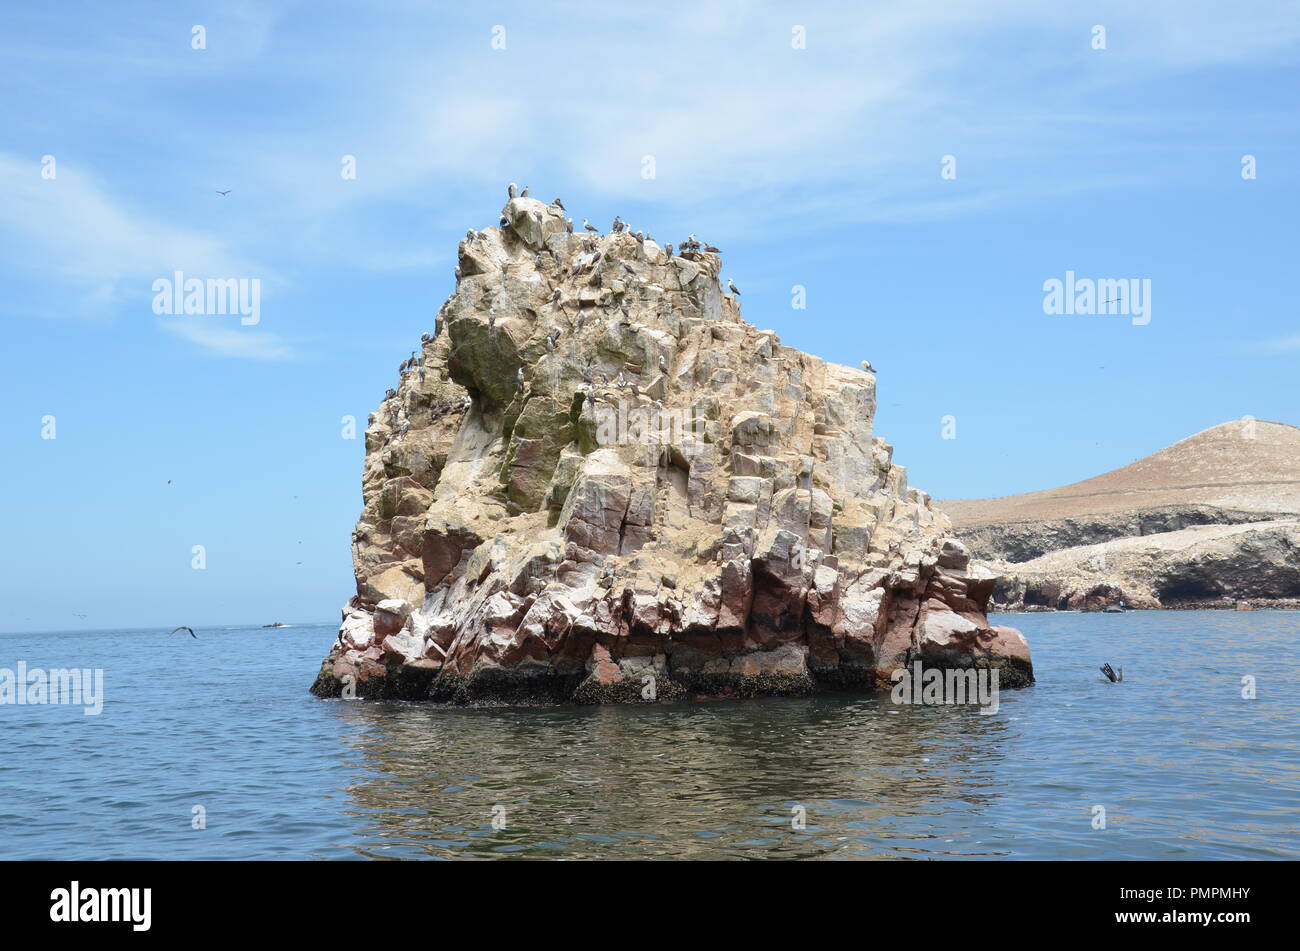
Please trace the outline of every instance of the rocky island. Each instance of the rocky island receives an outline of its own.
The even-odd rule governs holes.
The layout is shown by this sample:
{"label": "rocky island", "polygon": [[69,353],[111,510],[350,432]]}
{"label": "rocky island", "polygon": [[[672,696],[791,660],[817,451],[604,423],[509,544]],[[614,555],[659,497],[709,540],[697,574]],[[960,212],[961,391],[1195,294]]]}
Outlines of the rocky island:
{"label": "rocky island", "polygon": [[994,603],[1007,610],[1098,609],[1113,606],[1140,608],[1300,607],[1300,429],[1284,424],[1247,418],[1219,424],[1119,469],[1061,488],[991,499],[938,502],[951,517],[958,535],[986,570],[1003,576],[994,593]]}
{"label": "rocky island", "polygon": [[352,539],[356,589],[312,689],[319,696],[357,695],[467,703],[638,702],[700,696],[742,696],[888,687],[894,670],[920,660],[926,667],[998,669],[1001,687],[1026,686],[1033,678],[1029,647],[1019,631],[989,624],[986,611],[997,577],[971,567],[966,549],[925,493],[911,487],[889,444],[873,433],[876,376],[796,351],[741,319],[737,293],[723,292],[718,252],[691,239],[677,252],[619,224],[608,233],[576,234],[561,205],[511,197],[497,227],[470,232],[460,244],[456,289],[367,426],[363,507]]}

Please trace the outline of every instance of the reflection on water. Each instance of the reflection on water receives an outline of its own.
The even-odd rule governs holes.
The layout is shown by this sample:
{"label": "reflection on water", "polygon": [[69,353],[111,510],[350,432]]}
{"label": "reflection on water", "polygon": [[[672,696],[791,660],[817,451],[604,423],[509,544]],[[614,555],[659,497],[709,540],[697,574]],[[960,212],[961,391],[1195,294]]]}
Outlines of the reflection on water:
{"label": "reflection on water", "polygon": [[[1300,613],[1173,612],[1117,615],[1033,614],[1012,619],[1031,639],[1039,682],[1028,690],[1003,692],[998,714],[982,717],[971,707],[897,707],[883,694],[597,708],[465,709],[316,700],[305,689],[334,629],[320,625],[277,632],[278,654],[246,669],[230,667],[228,658],[265,641],[257,629],[214,630],[178,649],[153,632],[0,636],[0,665],[104,666],[106,703],[100,718],[61,707],[0,707],[6,755],[0,763],[0,826],[5,858],[846,858],[1300,858],[1300,704],[1293,687],[1300,669]],[[1096,669],[1103,660],[1125,668],[1125,683],[1106,684]],[[196,803],[206,810],[208,828],[192,830],[189,816]],[[1244,675],[1257,677],[1258,699],[1240,698]],[[1104,806],[1107,828],[1093,829],[1093,808]]]}
{"label": "reflection on water", "polygon": [[[729,854],[797,858],[832,855],[883,856],[924,852],[995,855],[1006,851],[993,842],[976,843],[959,830],[954,816],[993,810],[1002,794],[997,778],[1005,753],[1008,723],[967,710],[897,709],[886,698],[803,698],[649,707],[507,711],[445,711],[409,705],[376,706],[344,705],[356,751],[369,776],[348,790],[367,826],[368,854],[390,856],[547,854],[580,857],[717,857]],[[505,806],[506,829],[492,830],[492,809]],[[806,808],[806,829],[793,830],[794,807]]]}

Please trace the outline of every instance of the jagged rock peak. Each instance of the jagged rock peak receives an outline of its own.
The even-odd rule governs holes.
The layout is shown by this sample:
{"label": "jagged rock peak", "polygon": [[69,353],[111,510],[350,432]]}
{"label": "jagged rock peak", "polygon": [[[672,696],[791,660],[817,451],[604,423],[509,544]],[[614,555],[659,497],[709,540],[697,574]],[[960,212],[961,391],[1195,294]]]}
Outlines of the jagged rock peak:
{"label": "jagged rock peak", "polygon": [[990,626],[984,611],[996,577],[968,571],[968,556],[926,494],[910,487],[888,444],[873,434],[876,376],[799,352],[743,321],[736,296],[722,291],[720,254],[698,249],[674,254],[640,234],[570,232],[563,209],[528,198],[511,198],[499,226],[469,232],[460,244],[456,289],[367,429],[362,512],[352,539],[357,591],[345,607],[342,628],[313,688],[320,695],[337,695],[353,683],[361,696],[400,696],[459,702],[639,701],[683,696],[803,692],[825,686],[875,688],[902,664],[997,668],[1004,688],[1033,680],[1027,644],[1017,630]]}

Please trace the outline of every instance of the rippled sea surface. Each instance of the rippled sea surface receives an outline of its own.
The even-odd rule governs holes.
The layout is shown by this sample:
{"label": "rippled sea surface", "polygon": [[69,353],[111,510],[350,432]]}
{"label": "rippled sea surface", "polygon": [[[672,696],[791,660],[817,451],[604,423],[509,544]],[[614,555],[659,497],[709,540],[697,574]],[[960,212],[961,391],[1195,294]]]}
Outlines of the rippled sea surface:
{"label": "rippled sea surface", "polygon": [[[332,625],[199,629],[198,640],[154,630],[0,635],[0,668],[103,668],[103,714],[86,717],[78,707],[0,705],[0,857],[61,859],[266,858],[807,858],[832,859],[1039,858],[1300,858],[1300,612],[1165,612],[1116,615],[1046,614],[1003,617],[1030,638],[1038,682],[1032,689],[1002,692],[1000,712],[988,717],[969,707],[898,707],[885,694],[598,708],[448,709],[416,704],[318,701],[306,691],[336,631]],[[1103,660],[1125,669],[1124,684],[1105,683],[1096,669]],[[1242,699],[1243,676],[1255,677],[1257,699]],[[1094,829],[1096,806],[1105,809],[1105,829]],[[792,828],[799,808],[806,812],[806,829]],[[191,827],[199,806],[207,828]]]}

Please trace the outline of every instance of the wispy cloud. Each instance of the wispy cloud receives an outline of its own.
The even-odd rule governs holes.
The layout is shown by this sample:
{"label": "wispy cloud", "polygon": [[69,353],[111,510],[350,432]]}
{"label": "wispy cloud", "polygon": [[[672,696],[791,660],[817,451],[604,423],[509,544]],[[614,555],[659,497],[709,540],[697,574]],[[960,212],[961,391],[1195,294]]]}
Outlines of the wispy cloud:
{"label": "wispy cloud", "polygon": [[[990,0],[977,4],[890,0],[848,13],[838,4],[664,2],[654,9],[575,5],[559,16],[507,3],[489,17],[388,0],[384,19],[340,48],[338,18],[297,6],[225,5],[209,19],[206,50],[190,50],[188,26],[160,18],[146,5],[113,9],[121,28],[104,32],[91,17],[64,44],[1,39],[0,51],[13,66],[0,91],[33,102],[39,75],[69,142],[86,139],[133,142],[130,163],[111,149],[59,149],[59,179],[42,181],[35,155],[0,153],[0,253],[50,284],[51,301],[76,312],[101,313],[145,302],[149,280],[178,268],[205,276],[271,276],[267,263],[307,281],[322,270],[427,270],[439,261],[428,234],[490,223],[481,195],[515,178],[546,199],[561,193],[579,219],[592,204],[653,207],[662,221],[709,222],[709,237],[724,242],[763,228],[810,232],[843,222],[930,223],[1072,192],[1166,182],[1178,172],[1151,162],[1134,171],[1133,153],[1183,146],[1195,125],[1176,113],[1127,117],[1095,96],[1205,67],[1295,58],[1300,29],[1294,1],[1264,0],[1236,18],[1208,0],[1096,0],[1085,12],[1035,0]],[[30,154],[45,150],[51,123],[30,108],[8,129]],[[959,159],[958,181],[939,182],[939,159],[950,152]],[[1109,48],[1100,54],[1088,46],[1095,22],[1108,28]],[[489,42],[494,22],[507,28],[507,49],[493,51]],[[340,177],[342,156],[356,156],[357,178]],[[791,48],[794,26],[806,29],[807,49]],[[171,95],[157,89],[160,68],[173,78]],[[1102,124],[1123,127],[1123,135],[1095,135]],[[646,155],[654,158],[655,178],[641,175]],[[210,194],[217,187],[235,189],[227,200]]]}
{"label": "wispy cloud", "polygon": [[265,361],[280,361],[292,359],[296,356],[293,347],[280,336],[257,327],[231,326],[218,322],[232,318],[179,316],[160,318],[156,322],[160,329],[197,345],[218,356]]}
{"label": "wispy cloud", "polygon": [[1277,355],[1296,352],[1300,352],[1300,335],[1293,335],[1288,337],[1278,338],[1262,342],[1256,349],[1265,353]]}
{"label": "wispy cloud", "polygon": [[99,182],[67,160],[55,155],[55,178],[42,179],[40,161],[0,152],[0,178],[6,199],[0,203],[0,238],[10,260],[29,270],[57,282],[79,300],[85,313],[138,299],[147,305],[152,280],[179,270],[210,276],[243,276],[262,273],[220,239],[197,229],[183,227],[117,200]]}

